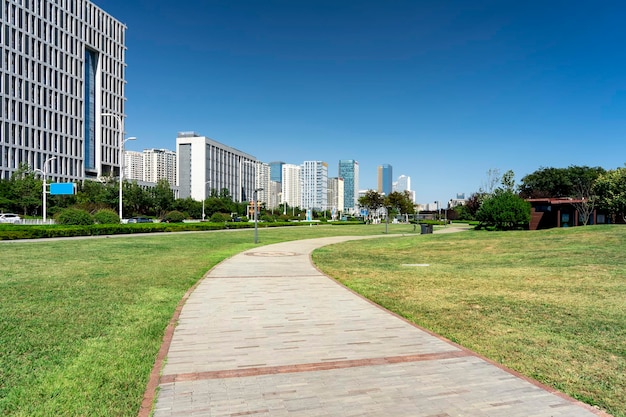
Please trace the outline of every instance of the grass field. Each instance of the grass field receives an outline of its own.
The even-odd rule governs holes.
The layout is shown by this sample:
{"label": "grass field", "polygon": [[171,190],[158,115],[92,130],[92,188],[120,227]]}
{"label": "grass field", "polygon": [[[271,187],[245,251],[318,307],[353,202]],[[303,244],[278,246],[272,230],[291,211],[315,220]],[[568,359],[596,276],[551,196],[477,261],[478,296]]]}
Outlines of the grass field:
{"label": "grass field", "polygon": [[[0,415],[27,416],[136,416],[165,329],[183,295],[212,267],[223,259],[253,246],[253,230],[178,233],[37,241],[0,242]],[[320,226],[258,230],[261,244],[290,240],[335,235],[383,234],[385,225],[367,226]],[[390,225],[389,232],[414,232],[411,225]]]}
{"label": "grass field", "polygon": [[471,232],[352,242],[322,248],[314,252],[313,259],[322,270],[364,296],[414,322],[508,367],[558,389],[579,400],[606,410],[615,416],[626,417],[626,226],[594,226],[531,232]]}

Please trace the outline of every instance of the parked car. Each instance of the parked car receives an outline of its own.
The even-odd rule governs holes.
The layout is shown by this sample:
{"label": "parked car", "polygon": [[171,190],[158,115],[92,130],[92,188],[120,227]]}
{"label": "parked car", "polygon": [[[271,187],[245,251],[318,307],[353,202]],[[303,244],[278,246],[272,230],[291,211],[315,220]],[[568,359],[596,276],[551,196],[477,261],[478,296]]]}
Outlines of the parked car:
{"label": "parked car", "polygon": [[16,214],[10,213],[0,213],[0,223],[5,223],[18,224],[22,223],[22,220],[20,216]]}
{"label": "parked car", "polygon": [[128,223],[152,223],[153,221],[152,219],[144,217],[133,217],[128,219]]}

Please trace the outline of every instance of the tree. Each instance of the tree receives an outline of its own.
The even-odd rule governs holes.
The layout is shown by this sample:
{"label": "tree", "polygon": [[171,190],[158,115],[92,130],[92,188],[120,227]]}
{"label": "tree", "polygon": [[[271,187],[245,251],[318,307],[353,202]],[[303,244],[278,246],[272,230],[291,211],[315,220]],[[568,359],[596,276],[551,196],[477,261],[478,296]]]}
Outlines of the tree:
{"label": "tree", "polygon": [[374,190],[368,190],[365,195],[359,198],[358,201],[359,205],[368,209],[368,217],[372,218],[371,217],[373,212],[377,211],[380,208],[384,206],[385,200],[382,194]]}
{"label": "tree", "polygon": [[414,205],[409,192],[407,191],[402,192],[394,191],[389,194],[384,200],[384,205],[393,208],[402,214],[413,214],[415,211]]}
{"label": "tree", "polygon": [[494,194],[488,197],[483,201],[481,206],[476,215],[477,220],[483,225],[493,227],[499,230],[504,230],[524,227],[529,224],[531,217],[531,204],[509,190],[495,190]]}
{"label": "tree", "polygon": [[542,168],[522,178],[520,186],[520,196],[524,198],[557,198],[570,197],[581,198],[580,195],[581,190],[590,190],[597,177],[606,171],[602,167],[571,166],[567,168]]}
{"label": "tree", "polygon": [[598,177],[594,184],[593,190],[597,197],[597,204],[599,208],[607,210],[613,216],[621,216],[626,222],[626,168],[622,167],[617,169],[608,171]]}
{"label": "tree", "polygon": [[153,204],[157,216],[162,217],[166,213],[173,207],[174,197],[168,181],[165,179],[160,179],[152,191],[153,199]]}
{"label": "tree", "polygon": [[123,197],[126,206],[130,208],[130,210],[133,215],[148,214],[150,210],[151,202],[150,195],[145,189],[138,185],[136,181],[129,183],[124,191]]}
{"label": "tree", "polygon": [[465,205],[466,210],[471,219],[474,219],[483,201],[487,194],[476,192],[469,197]]}
{"label": "tree", "polygon": [[20,164],[17,170],[13,172],[10,181],[14,199],[14,205],[19,208],[24,215],[31,214],[35,214],[37,210],[42,204],[42,197],[43,186],[42,181],[35,178],[35,173],[25,164]]}

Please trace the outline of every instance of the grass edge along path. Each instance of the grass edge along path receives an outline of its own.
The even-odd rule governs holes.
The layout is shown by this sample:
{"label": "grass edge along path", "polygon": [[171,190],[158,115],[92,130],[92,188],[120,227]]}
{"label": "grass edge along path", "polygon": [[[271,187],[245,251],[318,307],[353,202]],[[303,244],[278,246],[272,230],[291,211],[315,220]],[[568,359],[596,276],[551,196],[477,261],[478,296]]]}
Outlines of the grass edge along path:
{"label": "grass edge along path", "polygon": [[[0,243],[0,347],[0,415],[25,416],[137,416],[166,327],[183,295],[215,265],[227,257],[253,247],[253,230],[211,232],[181,233],[77,239],[44,240],[31,242],[9,241]],[[284,241],[338,235],[383,235],[385,225],[321,226],[263,229],[259,234],[261,245]],[[390,225],[389,233],[413,233],[413,225]]]}
{"label": "grass edge along path", "polygon": [[448,235],[429,235],[416,239],[411,237],[385,240],[349,242],[320,248],[313,252],[313,261],[322,271],[367,298],[416,324],[587,404],[603,409],[617,417],[626,417],[626,260],[623,255],[626,250],[626,228],[622,226],[594,226],[533,232],[471,232]]}

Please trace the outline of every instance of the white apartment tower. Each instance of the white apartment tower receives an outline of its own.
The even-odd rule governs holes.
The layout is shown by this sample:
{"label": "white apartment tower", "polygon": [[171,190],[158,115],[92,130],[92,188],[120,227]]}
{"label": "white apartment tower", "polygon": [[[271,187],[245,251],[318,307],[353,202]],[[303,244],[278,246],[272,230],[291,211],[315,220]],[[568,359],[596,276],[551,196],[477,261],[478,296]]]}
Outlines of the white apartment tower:
{"label": "white apartment tower", "polygon": [[328,163],[320,161],[305,161],[301,166],[301,184],[302,188],[301,201],[302,199],[301,208],[322,211],[328,209]]}
{"label": "white apartment tower", "polygon": [[210,196],[210,192],[214,189],[219,193],[226,188],[235,202],[250,201],[254,198],[255,180],[255,157],[206,137],[197,134],[193,132],[180,132],[176,140],[177,172],[176,184],[178,188],[180,198],[191,198],[199,202]]}
{"label": "white apartment tower", "polygon": [[301,179],[300,174],[301,168],[299,165],[289,164],[282,164],[282,199],[281,203],[286,203],[291,207],[301,207]]}
{"label": "white apartment tower", "polygon": [[136,180],[137,181],[143,181],[144,176],[144,172],[143,153],[136,151],[124,151],[124,179],[130,181]]}
{"label": "white apartment tower", "polygon": [[88,0],[53,0],[9,1],[5,0],[0,9],[0,179],[8,179],[22,163],[45,172],[54,181],[80,181],[86,178],[96,179],[101,176],[119,175],[120,159],[120,141],[123,135],[125,91],[125,36],[126,26]]}
{"label": "white apartment tower", "polygon": [[344,211],[344,182],[343,178],[339,177],[328,178],[328,200],[329,208],[335,217],[339,213]]}
{"label": "white apartment tower", "polygon": [[145,149],[143,152],[143,181],[146,182],[156,183],[160,180],[165,178],[172,187],[176,184],[176,153],[172,151],[164,149]]}
{"label": "white apartment tower", "polygon": [[260,191],[257,192],[259,204],[265,204],[265,208],[271,208],[270,203],[272,190],[270,176],[270,164],[258,161],[255,166],[256,168],[255,181],[255,189]]}

